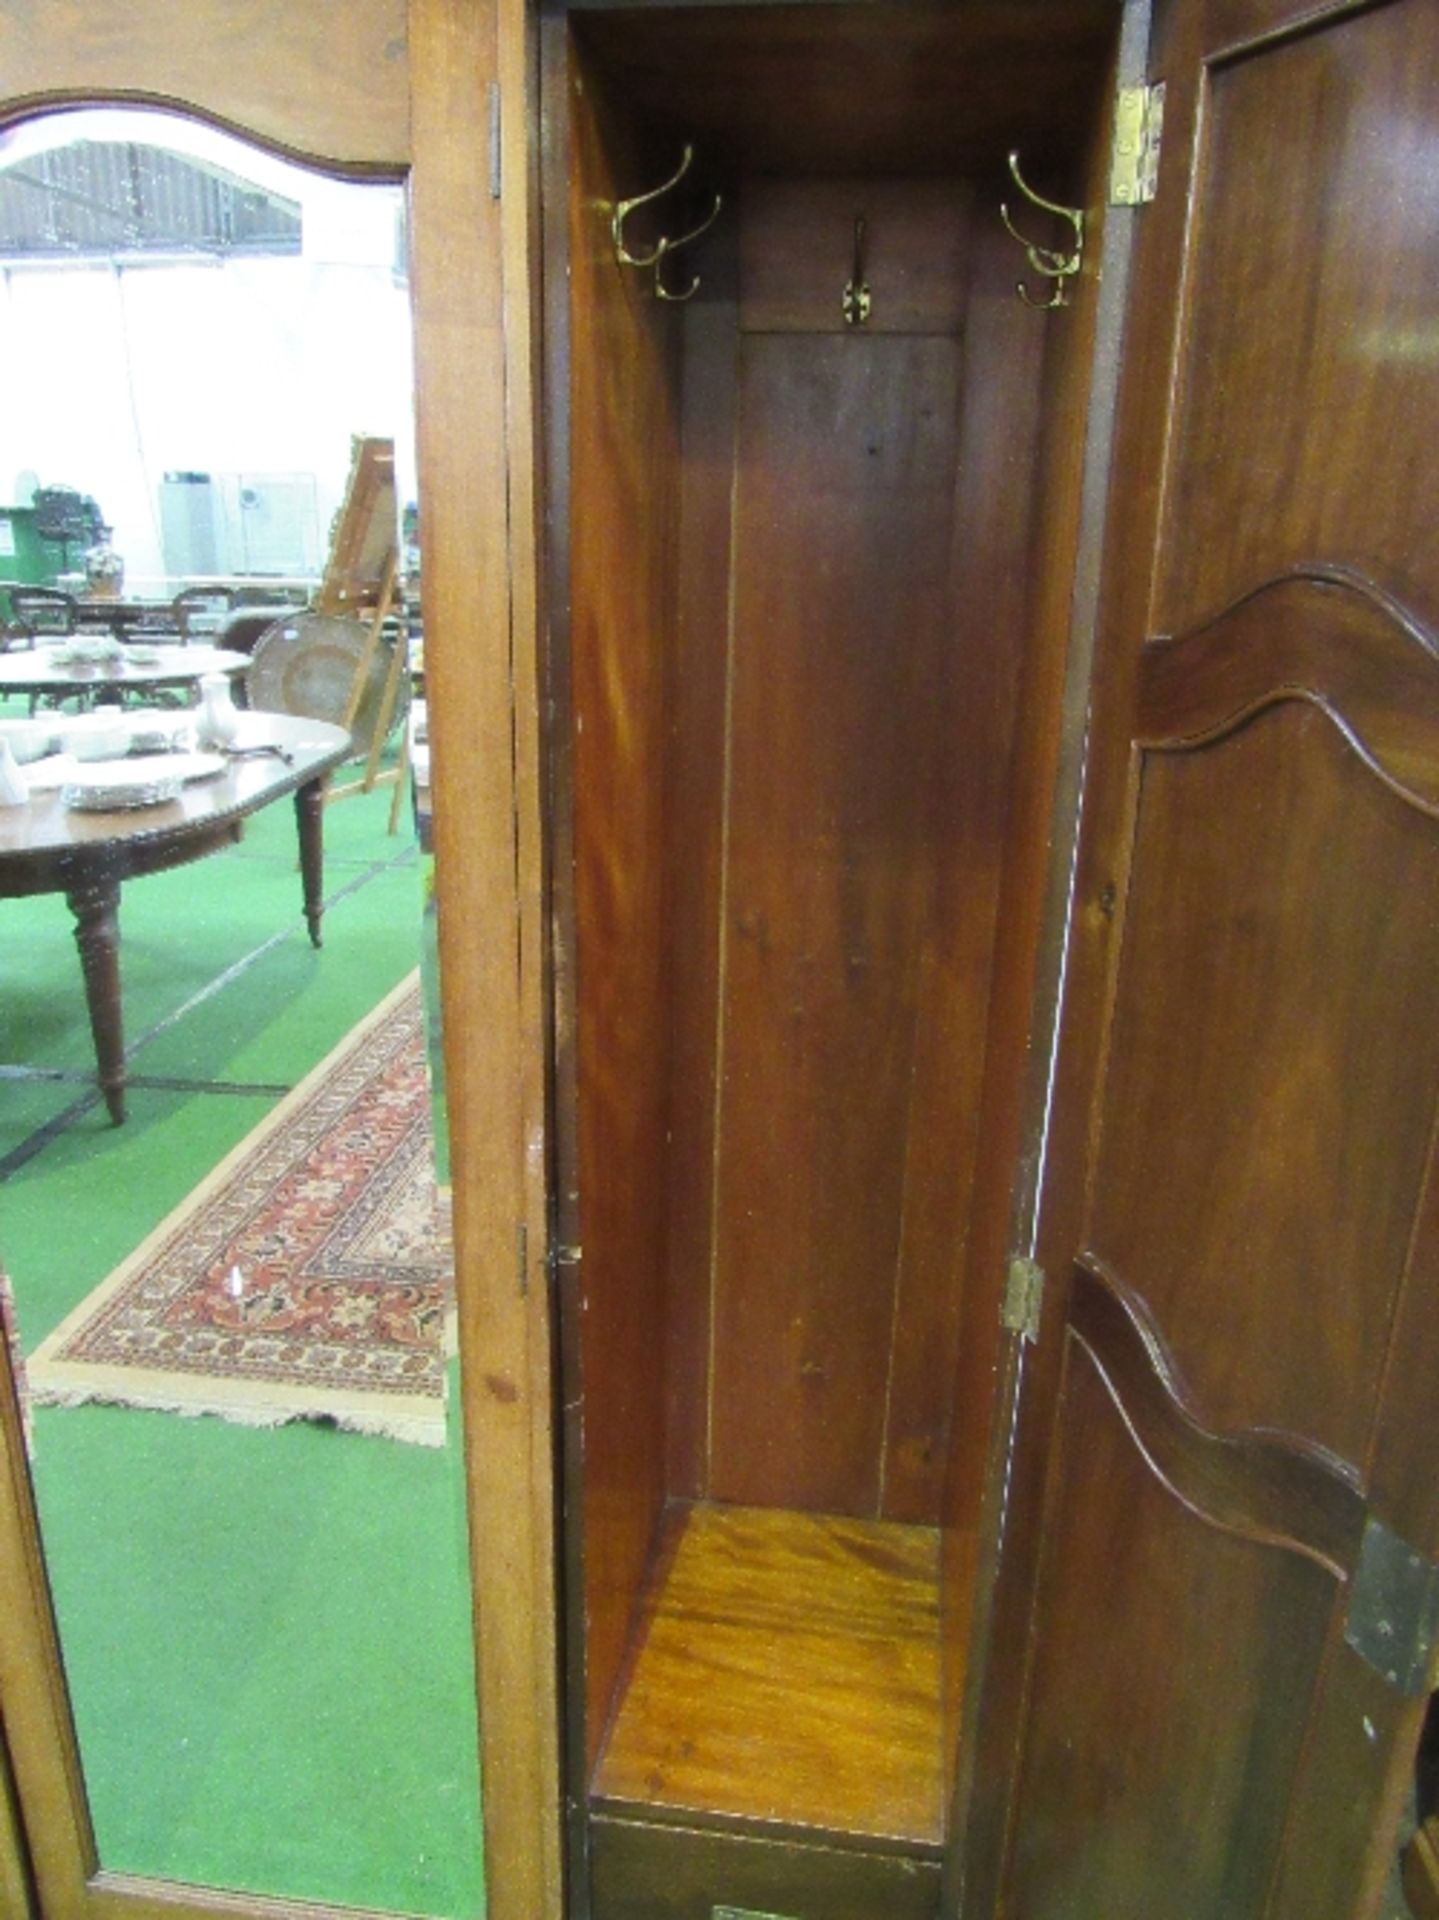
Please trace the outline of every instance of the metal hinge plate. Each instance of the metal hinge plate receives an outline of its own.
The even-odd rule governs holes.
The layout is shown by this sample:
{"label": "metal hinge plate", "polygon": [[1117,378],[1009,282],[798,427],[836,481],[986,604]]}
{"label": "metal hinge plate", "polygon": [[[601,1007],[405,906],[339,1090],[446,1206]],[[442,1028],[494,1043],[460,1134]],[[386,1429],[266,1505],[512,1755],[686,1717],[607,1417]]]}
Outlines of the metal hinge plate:
{"label": "metal hinge plate", "polygon": [[1031,1344],[1038,1340],[1046,1276],[1041,1266],[1031,1259],[1015,1256],[1009,1264],[1001,1316],[1002,1324],[1007,1331],[1021,1334]]}
{"label": "metal hinge plate", "polygon": [[1418,1698],[1431,1689],[1430,1671],[1439,1637],[1439,1569],[1371,1515],[1366,1524],[1358,1565],[1353,1579],[1344,1636],[1347,1644],[1386,1680],[1408,1698]]}
{"label": "metal hinge plate", "polygon": [[1161,84],[1119,89],[1117,100],[1109,196],[1112,205],[1139,205],[1153,201],[1156,193],[1164,107],[1165,86]]}
{"label": "metal hinge plate", "polygon": [[489,169],[489,193],[492,200],[500,200],[502,193],[502,95],[498,81],[491,81],[488,92],[489,126],[488,157]]}

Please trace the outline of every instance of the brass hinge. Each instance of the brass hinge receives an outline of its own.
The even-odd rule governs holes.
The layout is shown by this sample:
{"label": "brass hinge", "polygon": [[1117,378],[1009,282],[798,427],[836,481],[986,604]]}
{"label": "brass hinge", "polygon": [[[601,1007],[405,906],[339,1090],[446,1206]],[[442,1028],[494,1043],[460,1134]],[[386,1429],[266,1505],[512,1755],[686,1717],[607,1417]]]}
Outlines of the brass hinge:
{"label": "brass hinge", "polygon": [[1358,1565],[1353,1578],[1344,1635],[1347,1644],[1390,1684],[1410,1698],[1419,1698],[1433,1687],[1431,1667],[1439,1640],[1439,1568],[1371,1515],[1366,1524]]}
{"label": "brass hinge", "polygon": [[1041,1266],[1031,1259],[1015,1256],[1009,1264],[1001,1316],[1002,1326],[1008,1331],[1021,1334],[1031,1344],[1038,1340],[1046,1276]]}
{"label": "brass hinge", "polygon": [[1153,201],[1156,193],[1164,107],[1165,86],[1161,83],[1118,90],[1111,166],[1109,199],[1112,205],[1138,205]]}

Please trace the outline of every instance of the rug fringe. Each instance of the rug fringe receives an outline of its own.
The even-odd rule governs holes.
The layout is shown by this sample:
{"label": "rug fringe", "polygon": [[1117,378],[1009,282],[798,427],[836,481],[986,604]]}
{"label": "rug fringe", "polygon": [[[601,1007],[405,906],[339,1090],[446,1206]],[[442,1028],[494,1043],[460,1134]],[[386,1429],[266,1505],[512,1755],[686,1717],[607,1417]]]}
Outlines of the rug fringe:
{"label": "rug fringe", "polygon": [[32,1406],[74,1409],[86,1406],[112,1406],[177,1415],[184,1418],[209,1417],[252,1429],[271,1429],[299,1423],[360,1435],[394,1440],[432,1448],[443,1448],[448,1441],[444,1419],[344,1410],[293,1409],[264,1406],[208,1405],[151,1394],[112,1391],[100,1386],[63,1386],[47,1384],[31,1388],[30,1398]]}

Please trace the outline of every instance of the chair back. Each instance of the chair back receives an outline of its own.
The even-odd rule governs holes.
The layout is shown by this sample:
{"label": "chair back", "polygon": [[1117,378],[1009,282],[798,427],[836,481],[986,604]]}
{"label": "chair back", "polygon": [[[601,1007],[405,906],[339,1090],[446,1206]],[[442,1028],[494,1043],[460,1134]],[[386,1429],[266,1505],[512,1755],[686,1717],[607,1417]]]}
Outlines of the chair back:
{"label": "chair back", "polygon": [[71,635],[76,631],[78,610],[74,596],[60,589],[46,586],[17,584],[8,587],[14,627],[34,641],[37,637],[51,637]]}
{"label": "chair back", "polygon": [[173,614],[182,645],[195,638],[210,642],[214,641],[233,605],[234,595],[230,589],[223,587],[196,586],[184,589],[175,595],[172,601]]}

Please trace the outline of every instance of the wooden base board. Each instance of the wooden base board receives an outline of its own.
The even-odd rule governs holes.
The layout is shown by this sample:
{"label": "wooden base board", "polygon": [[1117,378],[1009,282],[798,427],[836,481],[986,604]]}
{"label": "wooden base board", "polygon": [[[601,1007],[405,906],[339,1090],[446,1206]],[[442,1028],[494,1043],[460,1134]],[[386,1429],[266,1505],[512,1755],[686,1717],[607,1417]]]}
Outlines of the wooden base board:
{"label": "wooden base board", "polygon": [[927,1528],[768,1509],[700,1505],[675,1509],[656,1565],[646,1618],[592,1787],[596,1810],[633,1816],[643,1810],[813,1832],[814,1836],[857,1836],[890,1849],[936,1855],[943,1835],[939,1665],[939,1534]]}
{"label": "wooden base board", "polygon": [[591,1910],[594,1920],[715,1920],[716,1914],[754,1920],[935,1920],[939,1908],[940,1866],[936,1860],[755,1838],[681,1826],[658,1826],[602,1817],[593,1820],[591,1832]]}

